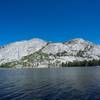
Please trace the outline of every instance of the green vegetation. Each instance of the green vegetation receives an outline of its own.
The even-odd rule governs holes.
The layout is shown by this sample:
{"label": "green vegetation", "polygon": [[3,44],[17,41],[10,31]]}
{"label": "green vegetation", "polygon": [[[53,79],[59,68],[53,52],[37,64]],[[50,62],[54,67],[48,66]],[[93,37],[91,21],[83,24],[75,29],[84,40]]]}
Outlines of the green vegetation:
{"label": "green vegetation", "polygon": [[47,65],[52,65],[50,61],[54,58],[51,58],[49,57],[53,55],[49,55],[40,51],[37,52],[36,52],[27,56],[24,57],[18,61],[14,61],[2,64],[1,66],[0,64],[0,67],[5,68],[11,68],[16,66],[29,67],[37,67],[37,66],[42,64],[40,63],[44,63],[42,62],[47,63],[49,64]]}
{"label": "green vegetation", "polygon": [[62,67],[79,67],[84,66],[82,67],[91,66],[100,66],[100,60],[96,60],[93,59],[93,60],[86,61],[88,60],[81,61],[77,61],[71,62],[62,63]]}
{"label": "green vegetation", "polygon": [[78,57],[83,57],[84,51],[83,50],[79,50],[79,52],[77,54]]}
{"label": "green vegetation", "polygon": [[11,62],[5,63],[0,65],[0,68],[11,68],[17,65],[19,63],[16,61]]}
{"label": "green vegetation", "polygon": [[50,60],[49,57],[49,55],[41,52],[37,52],[35,53],[34,53],[30,55],[26,56],[21,59],[21,61],[23,61],[27,60],[27,62],[39,61],[38,62],[40,61],[41,62],[45,60]]}
{"label": "green vegetation", "polygon": [[[20,67],[28,67],[33,68],[31,67],[36,67],[42,64],[43,65],[47,65],[47,67],[59,67],[57,66],[62,67],[79,67],[84,66],[82,67],[91,66],[100,66],[100,60],[95,60],[95,59],[87,61],[88,60],[80,61],[76,61],[70,62],[62,63],[59,61],[52,62],[57,58],[55,57],[65,55],[67,54],[67,52],[59,53],[55,55],[51,54],[47,54],[40,51],[39,51],[37,52],[36,52],[27,56],[24,57],[18,61],[14,61],[2,64],[3,65],[0,65],[1,68],[12,68],[17,66]],[[83,51],[79,51],[78,56],[82,56]]]}

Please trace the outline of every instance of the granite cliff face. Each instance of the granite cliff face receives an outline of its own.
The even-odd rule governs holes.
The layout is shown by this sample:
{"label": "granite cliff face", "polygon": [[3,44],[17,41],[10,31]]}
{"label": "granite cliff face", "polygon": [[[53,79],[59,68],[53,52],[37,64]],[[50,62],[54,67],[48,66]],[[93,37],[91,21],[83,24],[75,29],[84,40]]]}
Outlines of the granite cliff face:
{"label": "granite cliff face", "polygon": [[78,38],[76,39],[71,40],[67,42],[61,43],[46,42],[46,41],[39,39],[35,38],[27,41],[23,41],[12,43],[2,47],[0,47],[0,66],[18,67],[34,67],[38,68],[43,67],[59,67],[64,63],[79,61],[90,61],[94,59],[95,60],[99,60],[100,58],[100,45],[96,45],[90,42],[83,39]]}

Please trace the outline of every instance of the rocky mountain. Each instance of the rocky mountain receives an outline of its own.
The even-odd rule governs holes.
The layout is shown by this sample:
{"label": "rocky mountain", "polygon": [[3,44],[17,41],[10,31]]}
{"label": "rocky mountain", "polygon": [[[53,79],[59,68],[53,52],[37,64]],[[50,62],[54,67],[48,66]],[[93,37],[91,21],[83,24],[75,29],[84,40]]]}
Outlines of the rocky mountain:
{"label": "rocky mountain", "polygon": [[35,68],[34,67],[38,68],[43,67],[59,67],[63,65],[61,64],[72,62],[81,61],[86,61],[99,60],[100,58],[100,45],[96,45],[88,41],[79,38],[68,41],[69,42],[59,43],[47,42],[43,40],[35,38],[35,39],[30,40],[26,41],[22,41],[9,44],[0,48],[0,66],[3,67],[31,67]]}
{"label": "rocky mountain", "polygon": [[40,39],[34,38],[36,39],[34,39],[27,41],[23,41],[12,43],[7,45],[2,48],[0,48],[0,65],[2,63],[9,62],[21,59],[23,57],[31,54],[41,49],[43,48],[41,47],[43,47],[48,43]]}

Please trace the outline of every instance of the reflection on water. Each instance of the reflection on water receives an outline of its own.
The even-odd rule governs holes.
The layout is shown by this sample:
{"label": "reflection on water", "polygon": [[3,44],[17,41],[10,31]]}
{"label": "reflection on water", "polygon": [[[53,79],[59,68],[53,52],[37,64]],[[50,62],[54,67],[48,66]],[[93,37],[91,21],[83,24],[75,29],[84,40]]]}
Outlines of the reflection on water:
{"label": "reflection on water", "polygon": [[85,68],[81,68],[77,67],[79,68],[68,68],[50,69],[0,69],[0,100],[100,100],[100,69],[99,67]]}

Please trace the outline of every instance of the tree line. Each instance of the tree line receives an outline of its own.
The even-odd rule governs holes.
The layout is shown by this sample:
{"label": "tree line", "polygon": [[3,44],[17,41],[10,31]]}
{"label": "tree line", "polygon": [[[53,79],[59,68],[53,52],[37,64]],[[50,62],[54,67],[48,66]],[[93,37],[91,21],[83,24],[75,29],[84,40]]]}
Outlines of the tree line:
{"label": "tree line", "polygon": [[78,67],[85,66],[83,67],[90,66],[100,66],[100,60],[96,60],[95,59],[91,60],[87,61],[88,60],[80,61],[76,61],[70,62],[62,63],[62,67]]}

